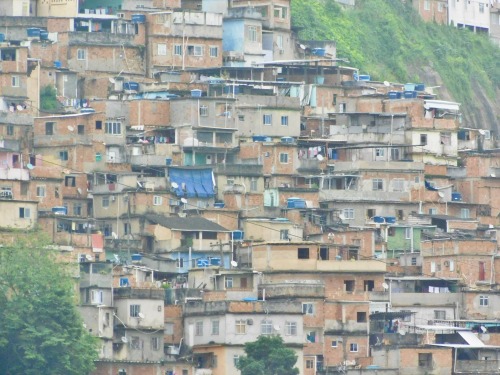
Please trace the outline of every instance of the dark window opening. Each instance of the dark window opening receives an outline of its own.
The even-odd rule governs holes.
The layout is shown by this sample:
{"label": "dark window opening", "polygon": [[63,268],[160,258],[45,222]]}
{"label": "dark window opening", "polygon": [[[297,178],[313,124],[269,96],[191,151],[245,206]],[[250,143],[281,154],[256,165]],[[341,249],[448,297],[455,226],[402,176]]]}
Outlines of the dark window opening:
{"label": "dark window opening", "polygon": [[298,259],[309,259],[309,248],[298,248]]}
{"label": "dark window opening", "polygon": [[374,280],[365,280],[364,283],[364,290],[367,291],[373,291],[374,289]]}
{"label": "dark window opening", "polygon": [[365,312],[357,312],[357,322],[361,323],[362,322],[367,322],[367,313]]}
{"label": "dark window opening", "polygon": [[329,258],[329,249],[325,247],[321,247],[319,253],[319,259],[322,260],[328,260]]}
{"label": "dark window opening", "polygon": [[101,130],[102,128],[102,122],[101,120],[97,120],[95,123],[95,127],[97,130]]}
{"label": "dark window opening", "polygon": [[354,292],[355,286],[355,281],[353,280],[344,280],[344,288],[346,292]]}

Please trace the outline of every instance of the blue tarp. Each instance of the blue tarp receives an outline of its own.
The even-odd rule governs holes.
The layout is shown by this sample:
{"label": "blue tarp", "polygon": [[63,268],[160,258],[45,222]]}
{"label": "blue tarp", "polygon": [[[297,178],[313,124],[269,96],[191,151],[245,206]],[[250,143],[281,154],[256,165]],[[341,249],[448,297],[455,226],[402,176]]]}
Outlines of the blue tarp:
{"label": "blue tarp", "polygon": [[212,172],[212,168],[202,169],[190,169],[170,168],[169,173],[170,183],[176,183],[178,187],[174,189],[175,194],[179,197],[185,196],[191,198],[195,197],[206,198],[214,196],[214,190]]}

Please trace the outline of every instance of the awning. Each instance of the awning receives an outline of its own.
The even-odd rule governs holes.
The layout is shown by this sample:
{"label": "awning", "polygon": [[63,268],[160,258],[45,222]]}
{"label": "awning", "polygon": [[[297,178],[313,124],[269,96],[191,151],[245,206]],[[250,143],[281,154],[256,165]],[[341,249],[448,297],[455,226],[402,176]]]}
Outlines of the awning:
{"label": "awning", "polygon": [[458,333],[467,343],[468,344],[472,346],[485,346],[485,345],[473,332],[467,331],[460,331],[462,332],[458,332]]}
{"label": "awning", "polygon": [[444,109],[452,111],[459,111],[460,105],[459,103],[446,101],[434,100],[425,100],[424,103],[424,108],[427,109]]}
{"label": "awning", "polygon": [[214,197],[214,192],[213,173],[211,168],[195,169],[173,168],[169,168],[169,178],[176,196],[181,197],[185,196],[189,198],[197,197],[204,198]]}

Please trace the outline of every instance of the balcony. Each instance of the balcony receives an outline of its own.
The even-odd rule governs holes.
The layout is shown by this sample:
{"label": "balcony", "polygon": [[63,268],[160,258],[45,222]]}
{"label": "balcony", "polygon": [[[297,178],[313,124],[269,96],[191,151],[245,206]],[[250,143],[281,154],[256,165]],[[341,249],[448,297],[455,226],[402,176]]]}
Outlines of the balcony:
{"label": "balcony", "polygon": [[264,297],[264,292],[266,299],[295,298],[324,298],[325,294],[325,287],[323,283],[319,282],[314,284],[298,283],[289,283],[269,284],[259,285],[259,296]]}
{"label": "balcony", "polygon": [[494,374],[498,373],[500,366],[500,360],[458,360],[456,362],[455,373],[465,373],[470,374],[468,373],[481,374]]}
{"label": "balcony", "polygon": [[153,299],[164,300],[165,296],[165,291],[161,288],[138,288],[124,287],[114,288],[114,297],[117,299]]}
{"label": "balcony", "polygon": [[447,305],[451,306],[456,303],[460,303],[460,294],[456,293],[391,293],[392,301],[393,306],[409,306],[413,305],[418,306],[438,306]]}

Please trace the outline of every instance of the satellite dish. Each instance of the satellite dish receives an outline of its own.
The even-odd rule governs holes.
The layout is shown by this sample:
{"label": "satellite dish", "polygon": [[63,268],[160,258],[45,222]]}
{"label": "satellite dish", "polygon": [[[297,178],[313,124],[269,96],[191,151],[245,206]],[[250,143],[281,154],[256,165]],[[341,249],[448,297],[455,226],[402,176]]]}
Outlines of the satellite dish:
{"label": "satellite dish", "polygon": [[74,127],[70,125],[69,126],[68,124],[67,129],[72,132],[74,131]]}
{"label": "satellite dish", "polygon": [[299,47],[303,50],[307,49],[305,48],[307,47],[303,44],[300,44]]}
{"label": "satellite dish", "polygon": [[30,170],[34,169],[34,166],[30,163],[28,163],[27,166],[28,169]]}
{"label": "satellite dish", "polygon": [[324,158],[322,155],[318,154],[317,156],[317,160],[322,161]]}
{"label": "satellite dish", "polygon": [[171,187],[175,189],[177,189],[179,187],[178,183],[174,182],[171,182]]}
{"label": "satellite dish", "polygon": [[439,191],[438,193],[439,197],[444,198],[444,196],[445,196],[443,192]]}
{"label": "satellite dish", "polygon": [[18,106],[17,104],[16,109],[19,111],[23,110],[23,106],[19,105]]}
{"label": "satellite dish", "polygon": [[399,334],[403,336],[406,334],[406,331],[403,330],[399,330]]}
{"label": "satellite dish", "polygon": [[118,235],[114,232],[111,233],[113,239],[118,239]]}
{"label": "satellite dish", "polygon": [[137,181],[137,184],[139,188],[143,188],[143,186],[141,182],[139,181]]}
{"label": "satellite dish", "polygon": [[492,173],[491,175],[490,173],[490,177],[494,177],[492,178],[496,177],[496,174]]}
{"label": "satellite dish", "polygon": [[77,191],[80,196],[82,193],[82,189],[81,188],[77,188]]}
{"label": "satellite dish", "polygon": [[92,256],[88,254],[86,255],[85,256],[88,261],[92,261]]}
{"label": "satellite dish", "polygon": [[387,290],[389,287],[389,285],[388,284],[384,282],[382,285],[382,287],[385,289],[383,290]]}
{"label": "satellite dish", "polygon": [[189,202],[186,200],[188,199],[184,198],[179,199],[181,200],[181,202],[185,204]]}
{"label": "satellite dish", "polygon": [[110,77],[108,79],[110,83],[114,84],[116,82],[114,78]]}
{"label": "satellite dish", "polygon": [[390,82],[386,81],[383,82],[384,86],[389,87],[390,86]]}
{"label": "satellite dish", "polygon": [[121,341],[124,343],[128,343],[128,341],[127,337],[123,336],[122,338],[121,336]]}
{"label": "satellite dish", "polygon": [[487,328],[484,326],[480,326],[480,328],[483,333],[487,333]]}
{"label": "satellite dish", "polygon": [[489,229],[493,229],[494,227],[494,225],[493,224],[489,224],[488,227]]}
{"label": "satellite dish", "polygon": [[139,318],[144,319],[145,316],[144,315],[142,312],[139,312],[138,315]]}
{"label": "satellite dish", "polygon": [[480,129],[478,130],[479,134],[484,135],[487,133],[482,129]]}
{"label": "satellite dish", "polygon": [[238,265],[238,263],[236,261],[232,260],[231,263],[232,268],[233,267],[237,267]]}
{"label": "satellite dish", "polygon": [[340,220],[345,220],[345,217],[341,212],[338,216]]}
{"label": "satellite dish", "polygon": [[273,327],[275,331],[279,331],[280,330],[280,326],[278,325],[274,325]]}

